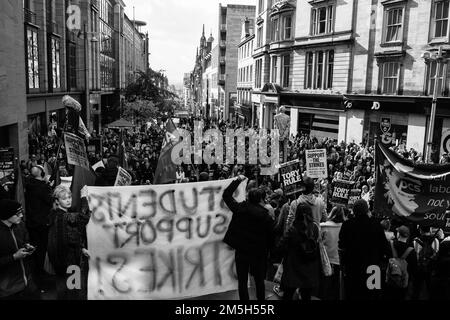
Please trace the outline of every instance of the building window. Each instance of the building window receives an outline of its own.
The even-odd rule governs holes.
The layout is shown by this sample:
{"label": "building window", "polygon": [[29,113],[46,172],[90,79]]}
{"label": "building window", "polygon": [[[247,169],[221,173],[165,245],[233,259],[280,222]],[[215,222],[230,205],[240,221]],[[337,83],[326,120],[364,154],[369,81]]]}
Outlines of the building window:
{"label": "building window", "polygon": [[69,88],[73,89],[77,88],[76,64],[76,48],[75,44],[69,42],[68,47],[68,54],[69,84]]}
{"label": "building window", "polygon": [[39,88],[39,70],[38,47],[38,35],[37,30],[29,28],[27,30],[27,54],[28,88],[31,89],[35,89]]}
{"label": "building window", "polygon": [[256,88],[260,88],[261,87],[262,79],[262,59],[257,59],[255,63],[255,73],[256,71],[255,78],[255,86]]}
{"label": "building window", "polygon": [[305,85],[305,89],[331,89],[333,81],[334,54],[334,50],[327,51],[307,52],[306,57],[306,70]]}
{"label": "building window", "polygon": [[311,35],[318,35],[327,33],[331,33],[333,31],[334,13],[334,9],[333,5],[327,5],[329,6],[315,7],[312,8],[311,17]]}
{"label": "building window", "polygon": [[386,62],[381,65],[381,90],[383,94],[397,94],[398,90],[400,63],[398,62]]}
{"label": "building window", "polygon": [[272,83],[276,83],[277,81],[277,58],[278,57],[274,56],[271,61],[272,65],[271,76],[271,81]]}
{"label": "building window", "polygon": [[403,30],[402,26],[403,22],[403,8],[391,8],[386,10],[385,15],[385,39],[384,37],[385,42],[391,42],[402,41]]}
{"label": "building window", "polygon": [[283,57],[282,76],[282,87],[286,88],[289,87],[289,82],[290,64],[290,55],[287,55]]}
{"label": "building window", "polygon": [[263,26],[259,26],[261,27],[258,27],[257,32],[257,47],[261,47],[262,46],[263,34]]}
{"label": "building window", "polygon": [[279,39],[279,20],[280,19],[276,18],[272,20],[272,41],[278,41]]}
{"label": "building window", "polygon": [[[444,85],[444,81],[446,68],[446,64],[442,63],[438,64],[437,62],[438,61],[430,61],[430,62],[428,66],[428,95],[433,95],[435,85],[437,85],[437,94],[441,96],[444,92],[445,87]],[[438,66],[439,64],[439,69],[438,71]]]}
{"label": "building window", "polygon": [[253,80],[253,65],[251,65],[250,68],[250,82],[254,81]]}
{"label": "building window", "polygon": [[264,8],[264,4],[265,0],[259,0],[258,9],[258,14],[261,14],[263,12]]}
{"label": "building window", "polygon": [[327,77],[326,88],[328,88],[329,89],[333,87],[333,79],[334,61],[334,51],[332,50],[328,52],[327,69]]}
{"label": "building window", "polygon": [[288,40],[291,39],[292,29],[292,16],[284,16],[283,19],[283,23],[284,31],[283,38],[284,40]]}
{"label": "building window", "polygon": [[443,1],[434,1],[432,21],[433,31],[432,33],[433,38],[441,38],[447,36],[448,28],[449,5],[449,0]]}
{"label": "building window", "polygon": [[60,42],[57,38],[52,38],[51,41],[51,45],[52,67],[52,72],[53,88],[60,88],[61,86],[60,65]]}

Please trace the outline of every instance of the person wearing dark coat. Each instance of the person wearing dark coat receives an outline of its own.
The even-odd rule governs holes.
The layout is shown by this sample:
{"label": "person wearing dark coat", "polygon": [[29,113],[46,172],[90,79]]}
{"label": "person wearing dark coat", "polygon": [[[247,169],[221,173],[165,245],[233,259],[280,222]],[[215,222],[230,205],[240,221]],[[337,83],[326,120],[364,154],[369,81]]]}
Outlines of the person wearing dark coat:
{"label": "person wearing dark coat", "polygon": [[249,270],[255,281],[257,300],[265,300],[265,287],[264,280],[266,272],[269,250],[273,240],[274,220],[270,215],[268,209],[264,207],[265,193],[262,189],[254,188],[248,190],[248,199],[239,203],[233,198],[233,194],[242,181],[246,179],[242,174],[236,179],[224,190],[223,199],[226,204],[233,214],[231,221],[223,241],[232,248],[235,249],[235,257],[239,294],[240,300],[249,300],[248,288],[247,287]]}
{"label": "person wearing dark coat", "polygon": [[34,249],[28,242],[29,240],[28,233],[22,220],[23,214],[22,206],[17,202],[12,200],[4,199],[0,201],[0,296],[0,300],[13,300],[38,299],[36,288],[32,279],[30,265],[30,257],[33,253]]}
{"label": "person wearing dark coat", "polygon": [[310,206],[303,204],[296,207],[296,213],[294,221],[292,225],[280,241],[279,245],[280,251],[284,253],[283,266],[283,273],[281,279],[281,286],[284,292],[283,300],[291,300],[297,288],[299,289],[302,300],[311,300],[312,291],[319,285],[320,254],[319,249],[319,227],[314,221],[313,214]]}
{"label": "person wearing dark coat", "polygon": [[119,163],[119,159],[117,157],[111,156],[107,159],[107,164],[105,170],[104,169],[96,179],[95,184],[97,186],[114,186],[117,176],[119,170],[118,167]]}
{"label": "person wearing dark coat", "polygon": [[90,213],[88,205],[86,187],[81,190],[81,197],[82,201],[81,212],[68,212],[72,204],[72,194],[68,188],[61,185],[56,187],[54,192],[55,206],[51,213],[51,222],[48,245],[48,252],[49,260],[56,274],[56,284],[58,300],[67,300],[65,299],[76,300],[81,299],[85,293],[86,287],[81,290],[68,290],[66,285],[68,276],[67,271],[68,266],[79,266],[83,275],[86,270],[83,270],[85,260],[88,256],[85,230],[90,218]]}
{"label": "person wearing dark coat", "polygon": [[49,225],[49,215],[52,207],[51,188],[45,180],[45,174],[44,169],[40,166],[36,166],[31,168],[31,177],[25,187],[25,203],[26,201],[25,220],[30,238],[30,243],[37,248],[34,257],[34,270],[38,287],[39,286],[42,290],[43,282],[43,277],[45,276],[44,265],[47,248]]}
{"label": "person wearing dark coat", "polygon": [[370,275],[366,272],[369,266],[378,266],[381,270],[381,265],[385,257],[389,257],[391,253],[390,245],[385,236],[384,231],[380,223],[369,217],[369,207],[365,200],[360,199],[355,202],[353,208],[353,212],[354,218],[348,220],[344,222],[340,230],[338,246],[340,254],[340,260],[344,275],[344,282],[346,299],[351,300],[367,300],[378,299],[381,294],[380,290],[370,290],[367,286],[367,281]]}

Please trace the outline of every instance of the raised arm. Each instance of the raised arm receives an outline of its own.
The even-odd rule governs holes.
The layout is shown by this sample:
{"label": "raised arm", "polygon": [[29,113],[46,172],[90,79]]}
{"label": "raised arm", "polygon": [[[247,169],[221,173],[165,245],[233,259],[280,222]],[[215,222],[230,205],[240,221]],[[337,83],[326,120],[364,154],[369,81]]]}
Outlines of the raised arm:
{"label": "raised arm", "polygon": [[223,199],[226,204],[230,210],[234,213],[238,211],[239,207],[239,203],[234,199],[233,194],[240,184],[244,179],[243,180],[241,175],[238,178],[231,182],[229,186],[224,190],[223,195]]}

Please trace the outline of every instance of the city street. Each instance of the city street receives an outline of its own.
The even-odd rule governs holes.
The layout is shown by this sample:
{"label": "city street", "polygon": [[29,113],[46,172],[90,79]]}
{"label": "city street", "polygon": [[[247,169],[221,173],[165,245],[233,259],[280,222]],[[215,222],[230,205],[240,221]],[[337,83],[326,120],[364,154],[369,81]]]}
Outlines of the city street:
{"label": "city street", "polygon": [[188,1],[94,0],[65,1],[47,0],[4,1],[0,14],[0,176],[0,302],[31,300],[56,301],[68,300],[229,301],[320,301],[324,304],[330,301],[433,301],[450,299],[450,50],[450,0],[408,1],[349,0],[345,1],[260,0]]}

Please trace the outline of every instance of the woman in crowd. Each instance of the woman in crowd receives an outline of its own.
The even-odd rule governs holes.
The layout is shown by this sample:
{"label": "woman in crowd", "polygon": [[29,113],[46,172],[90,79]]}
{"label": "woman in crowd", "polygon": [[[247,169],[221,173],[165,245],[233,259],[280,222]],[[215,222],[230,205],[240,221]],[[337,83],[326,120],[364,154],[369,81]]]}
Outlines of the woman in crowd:
{"label": "woman in crowd", "polygon": [[48,254],[50,262],[56,274],[56,285],[58,300],[78,300],[83,298],[86,288],[82,288],[82,290],[69,290],[66,283],[68,278],[67,269],[70,266],[76,266],[80,267],[82,275],[86,272],[81,266],[85,264],[83,260],[88,256],[85,229],[90,219],[90,215],[87,198],[87,187],[85,186],[81,191],[82,207],[81,212],[68,212],[72,204],[72,195],[70,190],[62,184],[55,188],[53,195],[54,201],[54,208],[51,212],[48,248]]}
{"label": "woman in crowd", "polygon": [[299,289],[302,300],[311,300],[312,290],[318,286],[319,282],[319,272],[320,260],[318,243],[319,235],[319,226],[314,223],[311,207],[304,205],[299,205],[297,208],[294,221],[286,236],[281,239],[279,246],[280,250],[284,252],[283,269],[283,273],[281,279],[281,286],[284,292],[283,300],[292,300],[296,289]]}
{"label": "woman in crowd", "polygon": [[323,288],[324,292],[323,296],[327,300],[338,300],[340,289],[339,283],[340,277],[340,266],[338,250],[339,233],[343,222],[344,222],[344,209],[337,206],[333,208],[327,222],[320,223],[321,229],[321,237],[330,261],[333,272],[332,276],[323,278],[324,282]]}

